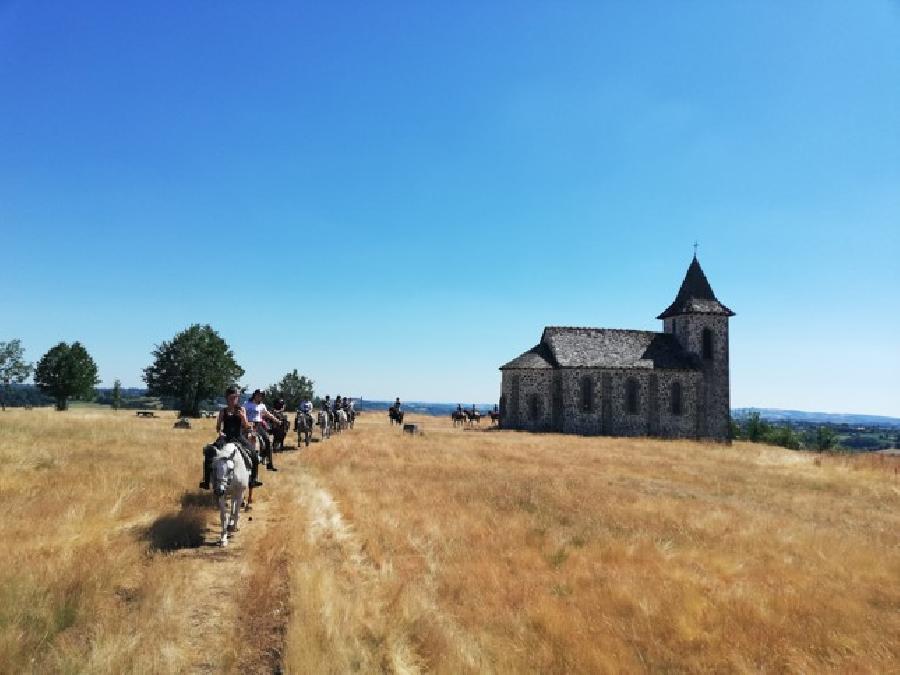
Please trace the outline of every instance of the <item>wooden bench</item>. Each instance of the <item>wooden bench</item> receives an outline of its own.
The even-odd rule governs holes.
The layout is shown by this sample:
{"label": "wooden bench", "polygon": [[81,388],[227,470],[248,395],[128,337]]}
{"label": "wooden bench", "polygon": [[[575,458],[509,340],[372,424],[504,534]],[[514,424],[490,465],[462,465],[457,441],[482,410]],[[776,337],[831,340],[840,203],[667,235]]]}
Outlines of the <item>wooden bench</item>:
{"label": "wooden bench", "polygon": [[150,411],[141,410],[136,412],[136,416],[144,418],[155,418],[156,416],[154,412]]}

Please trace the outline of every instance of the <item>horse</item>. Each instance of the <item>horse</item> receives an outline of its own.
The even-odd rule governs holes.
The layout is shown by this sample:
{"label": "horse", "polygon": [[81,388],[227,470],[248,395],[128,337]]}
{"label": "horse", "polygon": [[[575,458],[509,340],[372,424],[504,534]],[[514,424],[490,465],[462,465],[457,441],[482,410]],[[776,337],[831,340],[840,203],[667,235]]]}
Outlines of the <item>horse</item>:
{"label": "horse", "polygon": [[470,426],[476,424],[480,424],[481,417],[481,413],[473,408],[472,410],[466,410],[465,413],[468,422]]}
{"label": "horse", "polygon": [[277,424],[273,424],[272,429],[272,452],[280,451],[284,452],[284,444],[285,438],[289,430],[290,426],[287,416],[282,411],[276,411],[271,414],[279,420]]}
{"label": "horse", "polygon": [[467,419],[467,414],[463,411],[458,410],[451,413],[451,418],[453,422],[453,427],[463,426]]}
{"label": "horse", "polygon": [[402,425],[403,421],[404,413],[395,406],[391,406],[389,409],[389,418],[391,425],[395,424]]}
{"label": "horse", "polygon": [[353,429],[356,417],[356,413],[355,409],[351,406],[346,410],[348,421],[348,425],[350,429]]}
{"label": "horse", "polygon": [[493,411],[493,410],[489,412],[492,426],[493,425],[498,425],[499,423],[500,417],[500,413],[497,411]]}
{"label": "horse", "polygon": [[294,428],[298,435],[298,448],[303,442],[307,448],[310,443],[314,424],[311,414],[299,410],[295,419]]}
{"label": "horse", "polygon": [[337,409],[334,413],[334,427],[337,432],[340,433],[348,427],[348,417],[346,412],[342,409]]}
{"label": "horse", "polygon": [[316,424],[320,427],[322,440],[329,438],[331,434],[331,415],[330,411],[319,410]]}
{"label": "horse", "polygon": [[[225,547],[228,543],[228,535],[235,533],[239,530],[238,525],[239,515],[244,491],[248,489],[248,495],[253,492],[250,486],[250,474],[236,442],[225,443],[222,448],[217,450],[216,456],[212,459],[212,469],[211,474],[213,493],[217,499],[220,512],[221,530],[219,545]],[[231,500],[230,506],[227,502],[229,496]]]}

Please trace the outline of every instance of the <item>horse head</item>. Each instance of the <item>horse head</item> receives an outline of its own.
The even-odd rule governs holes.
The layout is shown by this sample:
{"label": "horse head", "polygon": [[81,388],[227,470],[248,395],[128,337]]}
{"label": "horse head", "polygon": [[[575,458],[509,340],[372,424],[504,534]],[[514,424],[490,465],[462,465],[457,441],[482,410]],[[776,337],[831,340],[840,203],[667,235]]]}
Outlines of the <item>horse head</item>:
{"label": "horse head", "polygon": [[212,483],[213,493],[217,498],[222,497],[231,485],[234,478],[235,464],[235,456],[237,452],[237,448],[233,443],[229,443],[219,450],[212,461]]}

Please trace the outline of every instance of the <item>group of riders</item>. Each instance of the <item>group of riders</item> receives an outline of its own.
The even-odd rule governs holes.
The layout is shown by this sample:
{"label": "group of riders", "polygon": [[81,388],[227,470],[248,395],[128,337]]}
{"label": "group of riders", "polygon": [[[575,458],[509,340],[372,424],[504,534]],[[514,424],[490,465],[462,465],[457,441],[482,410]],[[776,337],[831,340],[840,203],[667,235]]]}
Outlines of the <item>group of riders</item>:
{"label": "group of riders", "polygon": [[[198,486],[202,489],[210,489],[210,478],[213,460],[226,443],[234,443],[240,452],[250,473],[250,487],[259,487],[263,485],[258,479],[258,470],[261,463],[265,463],[267,470],[277,471],[274,462],[274,450],[281,447],[289,425],[287,419],[284,399],[278,399],[270,412],[264,402],[265,394],[257,388],[244,404],[240,405],[240,391],[235,387],[230,387],[225,391],[226,405],[219,413],[216,424],[217,440],[204,448],[203,479]],[[339,411],[343,411],[347,419],[352,422],[356,415],[352,398],[338,395],[333,401],[328,394],[320,403],[320,418],[324,417],[323,428],[329,428]],[[311,431],[313,424],[312,414],[313,406],[312,401],[304,400],[299,404],[294,424],[295,432]],[[249,439],[251,435],[255,436],[261,446],[259,453]],[[275,440],[269,436],[271,430]]]}

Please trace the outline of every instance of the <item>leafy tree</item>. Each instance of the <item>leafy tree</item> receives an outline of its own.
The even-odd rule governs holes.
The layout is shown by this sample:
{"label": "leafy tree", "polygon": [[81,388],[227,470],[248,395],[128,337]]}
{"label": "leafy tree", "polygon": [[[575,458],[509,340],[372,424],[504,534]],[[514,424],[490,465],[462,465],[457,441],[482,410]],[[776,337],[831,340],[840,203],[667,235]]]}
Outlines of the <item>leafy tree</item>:
{"label": "leafy tree", "polygon": [[813,441],[815,449],[822,452],[833,449],[837,444],[837,435],[831,427],[821,426],[817,428]]}
{"label": "leafy tree", "polygon": [[69,398],[89,398],[93,396],[95,385],[99,383],[96,364],[83,346],[78,341],[68,345],[63,341],[52,348],[40,359],[35,370],[34,380],[41,390],[55,398],[57,411],[67,410]]}
{"label": "leafy tree", "polygon": [[2,383],[2,390],[0,390],[0,409],[5,410],[6,400],[12,383],[20,384],[31,374],[33,366],[23,360],[24,350],[19,339],[14,339],[8,342],[0,342],[0,383]]}
{"label": "leafy tree", "polygon": [[222,393],[225,388],[239,379],[245,372],[236,362],[232,350],[211,326],[194,324],[176,335],[171,341],[165,341],[153,351],[154,363],[144,369],[143,379],[148,384],[148,393],[153,396],[172,396],[180,400],[180,415],[199,417],[200,403]]}
{"label": "leafy tree", "polygon": [[744,435],[747,440],[754,442],[762,442],[771,430],[769,424],[762,420],[758,411],[753,411],[748,416],[745,426],[745,431]]}
{"label": "leafy tree", "polygon": [[116,379],[114,382],[111,395],[112,399],[112,406],[114,410],[118,410],[121,406],[122,402],[121,389],[121,383],[119,379]]}
{"label": "leafy tree", "polygon": [[296,410],[304,399],[312,401],[314,395],[313,388],[314,382],[305,376],[299,375],[296,368],[292,371],[286,374],[279,383],[271,385],[266,391],[267,400],[272,402],[280,398],[284,399],[287,410]]}
{"label": "leafy tree", "polygon": [[728,428],[728,439],[731,440],[739,439],[741,436],[741,431],[740,427],[737,423],[733,418],[729,417]]}
{"label": "leafy tree", "polygon": [[801,445],[800,439],[791,427],[787,425],[781,425],[771,429],[766,439],[771,444],[794,450],[800,449]]}

